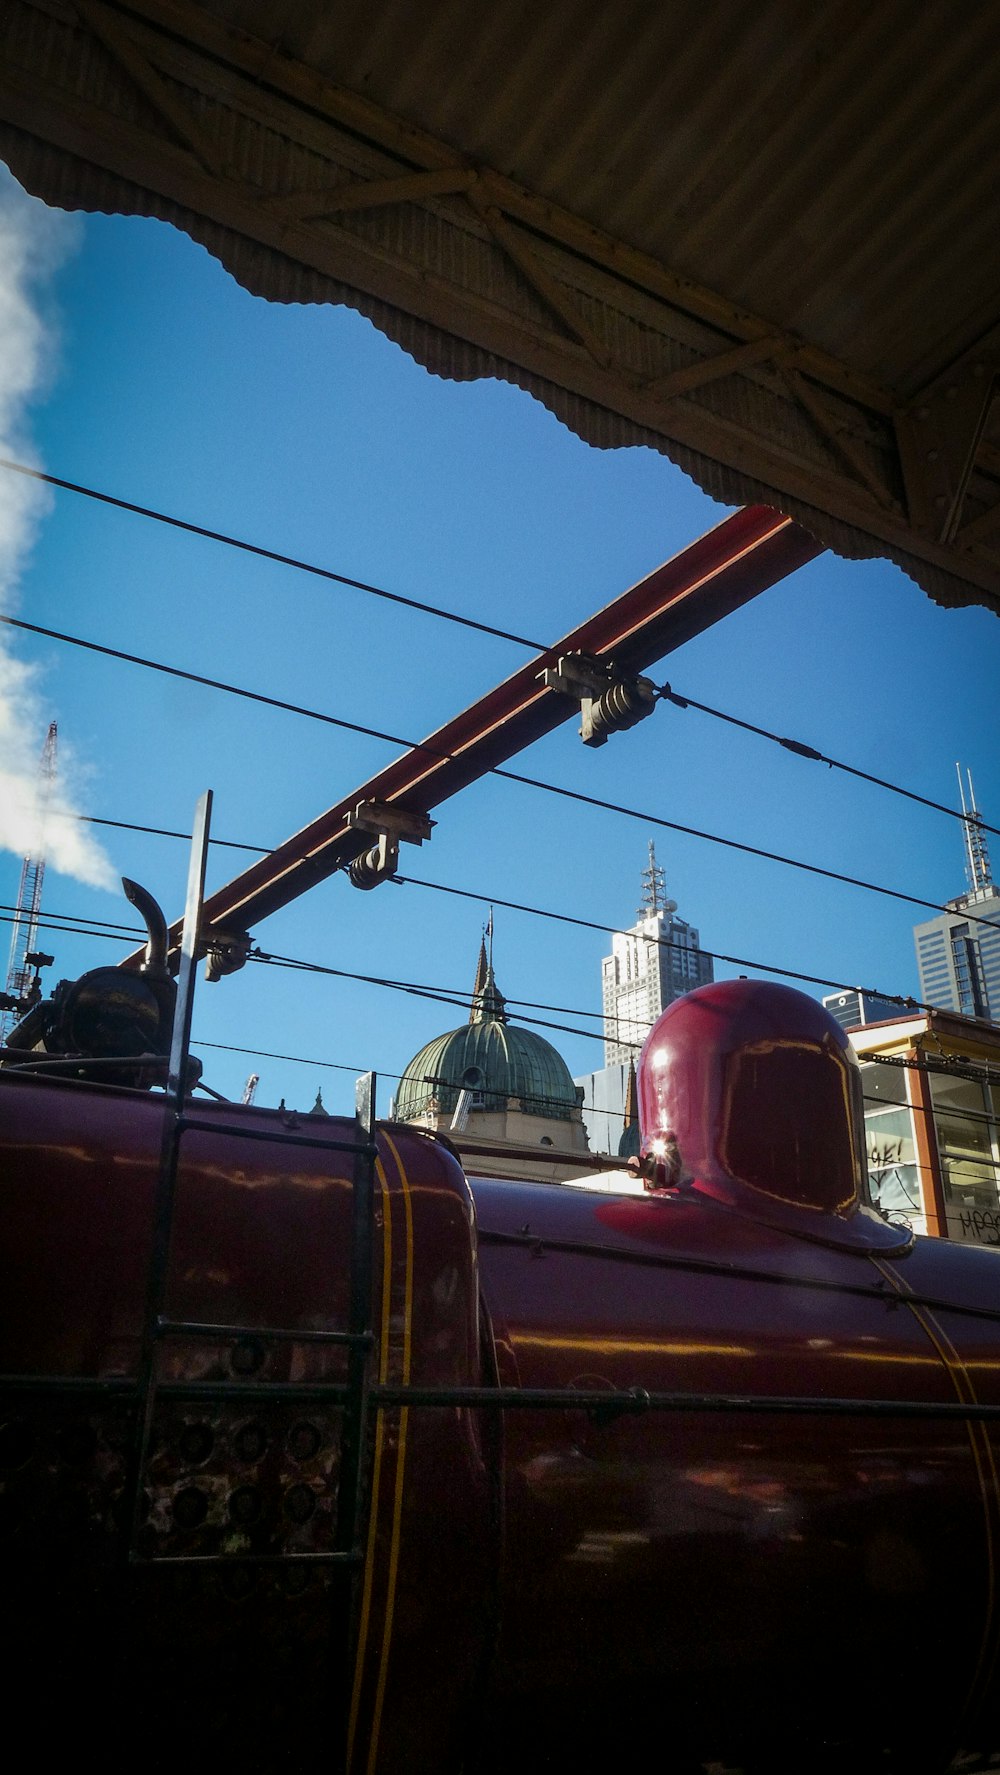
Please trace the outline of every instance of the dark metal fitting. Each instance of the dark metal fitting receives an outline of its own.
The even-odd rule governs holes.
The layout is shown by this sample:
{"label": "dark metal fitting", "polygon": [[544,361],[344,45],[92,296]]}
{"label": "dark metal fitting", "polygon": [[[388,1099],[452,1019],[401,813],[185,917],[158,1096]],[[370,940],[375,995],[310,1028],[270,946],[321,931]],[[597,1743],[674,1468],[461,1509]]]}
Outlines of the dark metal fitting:
{"label": "dark metal fitting", "polygon": [[372,848],[361,853],[349,866],[348,873],[351,884],[367,892],[395,874],[399,856],[398,840],[383,833],[377,844]]}
{"label": "dark metal fitting", "polygon": [[655,687],[649,679],[642,677],[615,680],[596,700],[585,698],[581,705],[582,721],[580,733],[584,743],[594,747],[603,745],[611,733],[628,730],[651,713],[656,701]]}
{"label": "dark metal fitting", "polygon": [[205,934],[206,958],[206,980],[214,982],[241,969],[246,963],[250,954],[252,939],[247,932],[226,932],[213,929]]}
{"label": "dark metal fitting", "polygon": [[546,687],[580,701],[582,720],[580,735],[585,744],[595,747],[605,744],[610,733],[628,729],[653,711],[657,697],[657,689],[648,678],[618,673],[612,661],[596,659],[583,653],[563,655],[555,667],[546,668],[539,676]]}
{"label": "dark metal fitting", "polygon": [[656,691],[657,700],[665,700],[682,709],[687,709],[690,705],[688,699],[673,691],[671,685],[667,681]]}
{"label": "dark metal fitting", "polygon": [[419,845],[430,838],[435,823],[424,814],[413,812],[395,804],[372,800],[359,802],[354,811],[347,814],[346,823],[351,828],[381,836],[385,835],[395,838],[397,844],[402,841]]}
{"label": "dark metal fitting", "polygon": [[419,846],[430,837],[434,824],[426,815],[412,812],[392,804],[372,800],[359,803],[354,811],[346,816],[348,826],[359,831],[377,835],[378,841],[372,848],[364,850],[348,867],[349,878],[355,887],[367,891],[395,875],[398,866],[400,842],[408,842]]}

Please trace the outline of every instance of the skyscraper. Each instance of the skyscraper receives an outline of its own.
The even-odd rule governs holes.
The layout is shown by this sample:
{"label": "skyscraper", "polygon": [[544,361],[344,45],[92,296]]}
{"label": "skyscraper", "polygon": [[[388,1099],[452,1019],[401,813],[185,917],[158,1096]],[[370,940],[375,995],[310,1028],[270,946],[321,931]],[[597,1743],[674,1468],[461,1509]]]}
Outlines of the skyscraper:
{"label": "skyscraper", "polygon": [[977,807],[971,776],[968,772],[968,800],[958,766],[968,891],[947,903],[948,911],[914,928],[922,1000],[931,1005],[1000,1023],[1000,892],[993,880],[982,815]]}
{"label": "skyscraper", "polygon": [[629,1063],[662,1010],[680,995],[713,979],[712,959],[701,952],[698,931],[677,916],[676,902],[666,897],[663,868],[656,864],[654,843],[649,841],[649,863],[642,873],[642,901],[635,926],[613,936],[612,953],[602,962],[602,989],[605,1026],[605,1067]]}

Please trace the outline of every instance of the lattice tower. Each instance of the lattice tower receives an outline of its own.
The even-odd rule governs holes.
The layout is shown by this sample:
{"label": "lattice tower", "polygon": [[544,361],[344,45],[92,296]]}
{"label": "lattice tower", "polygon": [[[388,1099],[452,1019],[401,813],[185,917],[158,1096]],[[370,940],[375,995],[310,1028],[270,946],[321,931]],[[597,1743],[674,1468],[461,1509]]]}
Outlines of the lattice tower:
{"label": "lattice tower", "polygon": [[961,766],[956,764],[962,810],[966,857],[966,872],[971,892],[987,891],[993,886],[991,866],[983,824],[983,818],[976,803],[971,771],[967,771],[969,800],[967,805],[962,778]]}
{"label": "lattice tower", "polygon": [[[32,853],[24,856],[14,918],[6,985],[6,993],[21,1000],[25,997],[31,984],[32,970],[25,957],[36,948],[45,866],[45,832],[47,812],[56,775],[57,751],[57,724],[53,721],[49,726],[40,761],[36,808],[37,826],[35,845]],[[5,1039],[9,1029],[18,1019],[18,1011],[0,1011],[0,1041]]]}

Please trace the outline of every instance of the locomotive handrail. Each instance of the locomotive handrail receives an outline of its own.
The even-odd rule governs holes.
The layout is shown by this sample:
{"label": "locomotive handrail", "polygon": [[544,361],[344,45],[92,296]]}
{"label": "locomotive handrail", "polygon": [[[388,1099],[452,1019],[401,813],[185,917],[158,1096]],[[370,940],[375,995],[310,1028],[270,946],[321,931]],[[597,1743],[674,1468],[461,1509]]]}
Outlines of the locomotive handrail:
{"label": "locomotive handrail", "polygon": [[650,1411],[868,1417],[950,1419],[965,1421],[1000,1420],[1000,1404],[960,1401],[902,1401],[898,1399],[856,1399],[839,1397],[651,1392],[639,1387],[623,1390],[453,1387],[449,1388],[383,1386],[372,1388],[371,1399],[377,1406],[549,1410],[581,1410],[594,1415],[640,1415]]}
{"label": "locomotive handrail", "polygon": [[[774,1270],[729,1260],[678,1254],[659,1249],[641,1250],[594,1241],[562,1239],[521,1230],[491,1229],[480,1225],[476,1231],[480,1244],[505,1244],[522,1248],[537,1258],[552,1253],[597,1257],[640,1266],[674,1270],[695,1275],[720,1276],[732,1281],[749,1281],[871,1299],[882,1302],[888,1311],[900,1311],[904,1306],[942,1310],[954,1315],[1000,1322],[1000,1307],[960,1302],[917,1291],[903,1296],[890,1290],[883,1279],[852,1282],[790,1270]],[[733,1212],[705,1195],[698,1195],[698,1205],[710,1211]],[[868,1255],[864,1252],[856,1253],[860,1260]]]}
{"label": "locomotive handrail", "polygon": [[349,1346],[356,1344],[368,1346],[373,1342],[373,1334],[368,1331],[358,1333],[312,1329],[276,1328],[266,1326],[248,1327],[244,1325],[219,1324],[211,1322],[160,1319],[159,1328],[161,1334],[195,1337],[216,1338],[223,1340],[253,1336],[263,1339],[294,1342],[315,1342]]}
{"label": "locomotive handrail", "polygon": [[357,1154],[374,1159],[377,1155],[377,1147],[370,1141],[347,1141],[299,1133],[294,1128],[270,1129],[219,1122],[207,1117],[193,1116],[182,1113],[177,1120],[180,1133],[190,1131],[223,1134],[229,1137],[301,1146]]}
{"label": "locomotive handrail", "polygon": [[[375,1409],[567,1410],[595,1416],[644,1415],[650,1412],[892,1418],[975,1422],[1000,1421],[1000,1404],[961,1400],[933,1401],[829,1396],[650,1391],[644,1388],[612,1389],[485,1387],[429,1387],[377,1384],[367,1390],[368,1404]],[[345,1402],[350,1392],[347,1382],[161,1381],[156,1394],[180,1403],[236,1402],[259,1404],[275,1400]],[[139,1384],[129,1377],[89,1377],[0,1374],[0,1391],[105,1394],[134,1399]],[[243,1554],[224,1555],[235,1562]]]}

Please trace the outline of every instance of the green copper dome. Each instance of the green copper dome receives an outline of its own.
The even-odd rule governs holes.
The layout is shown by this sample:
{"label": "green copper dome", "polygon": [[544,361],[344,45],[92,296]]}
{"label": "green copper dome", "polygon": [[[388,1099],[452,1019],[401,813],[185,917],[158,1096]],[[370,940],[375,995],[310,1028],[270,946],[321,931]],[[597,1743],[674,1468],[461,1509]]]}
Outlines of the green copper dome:
{"label": "green copper dome", "polygon": [[414,1120],[432,1107],[443,1116],[453,1113],[462,1089],[473,1091],[472,1107],[490,1110],[506,1108],[508,1098],[517,1097],[526,1113],[558,1120],[569,1120],[578,1109],[577,1089],[563,1059],[549,1042],[532,1031],[507,1024],[503,998],[497,990],[491,967],[481,965],[477,978],[477,990],[470,1022],[432,1040],[422,1048],[405,1069],[394,1101],[397,1120]]}

